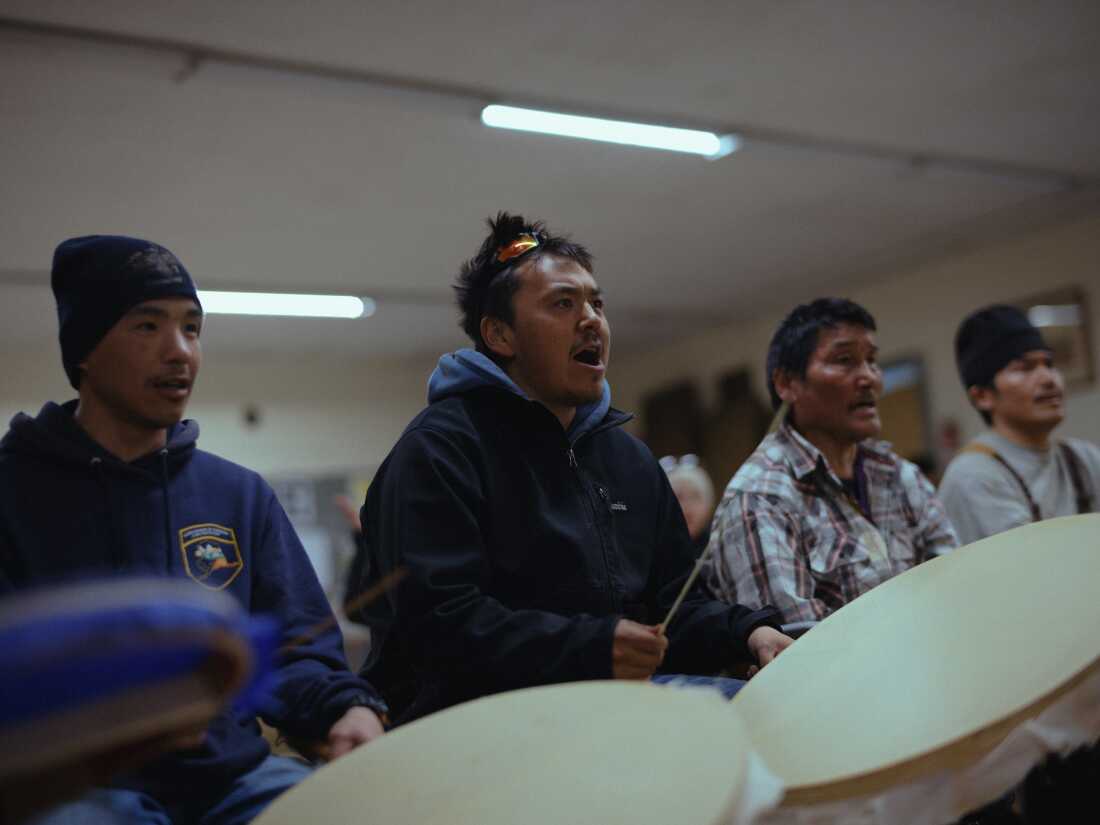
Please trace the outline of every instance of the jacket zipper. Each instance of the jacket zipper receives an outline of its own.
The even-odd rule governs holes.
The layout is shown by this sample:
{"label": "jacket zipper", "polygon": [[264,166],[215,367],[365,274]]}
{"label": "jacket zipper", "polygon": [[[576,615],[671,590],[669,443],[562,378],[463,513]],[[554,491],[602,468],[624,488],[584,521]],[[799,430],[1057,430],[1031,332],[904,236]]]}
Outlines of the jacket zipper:
{"label": "jacket zipper", "polygon": [[[570,467],[574,470],[585,501],[592,511],[593,525],[600,547],[604,566],[607,595],[612,611],[616,613],[621,612],[618,596],[612,578],[611,567],[606,538],[601,525],[598,511],[582,476],[572,444],[567,448],[567,455]],[[599,484],[595,485],[600,498],[606,501],[607,491]]]}

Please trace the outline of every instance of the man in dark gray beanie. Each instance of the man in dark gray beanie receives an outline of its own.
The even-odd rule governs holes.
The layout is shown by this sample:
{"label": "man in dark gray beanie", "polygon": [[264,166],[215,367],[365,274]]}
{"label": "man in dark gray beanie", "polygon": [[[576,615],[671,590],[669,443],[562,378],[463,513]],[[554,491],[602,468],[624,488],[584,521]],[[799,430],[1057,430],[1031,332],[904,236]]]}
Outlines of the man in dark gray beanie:
{"label": "man in dark gray beanie", "polygon": [[[153,242],[117,236],[91,236],[64,241],[54,254],[52,283],[57,303],[63,366],[80,398],[62,405],[47,403],[36,417],[18,414],[0,445],[0,596],[65,579],[158,575],[192,582],[195,588],[227,591],[250,612],[274,616],[282,625],[284,650],[276,661],[272,689],[257,699],[256,709],[223,708],[204,731],[154,761],[46,814],[42,822],[245,824],[279,794],[308,774],[308,765],[272,754],[256,720],[256,714],[321,757],[334,758],[382,734],[385,705],[369,683],[347,670],[340,631],[302,545],[270,486],[258,474],[197,448],[198,424],[182,418],[201,364],[202,308],[189,273],[172,253]],[[76,680],[57,688],[86,699],[87,686]]]}
{"label": "man in dark gray beanie", "polygon": [[1063,381],[1043,336],[1020,309],[998,304],[974,312],[961,323],[955,341],[956,358],[961,379],[970,401],[990,428],[963,449],[948,466],[938,493],[962,542],[968,543],[1026,523],[1051,517],[1096,511],[1100,503],[1100,449],[1091,443],[1074,439],[1052,439],[1052,434],[1065,417]]}
{"label": "man in dark gray beanie", "polygon": [[154,243],[130,237],[94,235],[70,239],[60,244],[54,254],[51,281],[57,303],[63,364],[73,389],[79,389],[80,365],[118,320],[132,307],[144,301],[176,297],[190,299],[202,312],[195,286],[188,272],[170,251]]}

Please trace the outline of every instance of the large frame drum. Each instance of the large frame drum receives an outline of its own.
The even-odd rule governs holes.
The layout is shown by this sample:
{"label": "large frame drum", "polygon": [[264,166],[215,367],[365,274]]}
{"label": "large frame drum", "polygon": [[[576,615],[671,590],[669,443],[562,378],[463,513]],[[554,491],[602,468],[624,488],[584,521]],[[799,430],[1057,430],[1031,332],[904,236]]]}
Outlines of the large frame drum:
{"label": "large frame drum", "polygon": [[1083,515],[1035,523],[979,541],[903,573],[858,598],[821,622],[741,690],[731,703],[744,722],[757,753],[786,784],[784,808],[867,799],[908,788],[913,799],[933,804],[932,782],[940,782],[940,822],[987,803],[1012,788],[1035,762],[1045,751],[1096,740],[1100,732],[1100,515]]}
{"label": "large frame drum", "polygon": [[[532,688],[487,697],[459,705],[401,727],[326,766],[281,797],[256,820],[256,825],[379,823],[387,825],[555,825],[590,822],[602,825],[730,825],[752,821],[742,799],[749,763],[748,748],[740,719],[716,692],[698,689],[676,689],[635,682],[596,681]],[[757,792],[757,804],[773,802],[778,792],[767,799]]]}

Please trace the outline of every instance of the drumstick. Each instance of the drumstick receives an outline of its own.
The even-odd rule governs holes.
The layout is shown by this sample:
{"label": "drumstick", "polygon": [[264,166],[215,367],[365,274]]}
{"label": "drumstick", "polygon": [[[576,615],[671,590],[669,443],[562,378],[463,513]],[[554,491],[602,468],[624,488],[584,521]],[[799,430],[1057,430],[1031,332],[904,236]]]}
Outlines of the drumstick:
{"label": "drumstick", "polygon": [[[350,614],[369,604],[392,590],[400,580],[404,578],[408,571],[404,568],[398,568],[382,577],[377,583],[343,606],[344,614]],[[328,618],[314,625],[298,637],[279,649],[280,655],[309,642],[339,622],[334,613]]]}
{"label": "drumstick", "polygon": [[[695,566],[665,618],[657,627],[659,633],[663,634],[665,629],[668,625],[689,591],[703,566],[709,558],[712,544],[708,543],[707,547],[697,560]],[[783,401],[773,418],[766,435],[770,435],[777,431],[782,424],[790,408],[789,402]]]}
{"label": "drumstick", "polygon": [[689,591],[693,585],[699,573],[706,562],[709,558],[711,547],[714,545],[708,543],[707,547],[697,560],[692,570],[665,618],[657,627],[658,633],[662,635],[669,624]]}
{"label": "drumstick", "polygon": [[778,431],[789,411],[790,407],[788,401],[783,401],[770,422],[766,435],[771,435]]}

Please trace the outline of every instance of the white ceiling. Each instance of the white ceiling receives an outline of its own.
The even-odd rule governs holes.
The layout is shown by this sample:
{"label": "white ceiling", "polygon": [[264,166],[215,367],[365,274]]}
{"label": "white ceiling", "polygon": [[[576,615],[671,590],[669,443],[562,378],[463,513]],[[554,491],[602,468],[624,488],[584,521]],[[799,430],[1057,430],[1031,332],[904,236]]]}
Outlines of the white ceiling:
{"label": "white ceiling", "polygon": [[[375,296],[378,314],[355,321],[218,318],[207,329],[207,351],[393,356],[435,352],[461,345],[448,286],[460,262],[478,248],[486,216],[503,208],[542,218],[590,246],[597,255],[596,275],[609,295],[617,355],[680,335],[874,277],[962,242],[977,243],[1098,208],[1100,172],[1100,3],[1094,2],[723,2],[708,0],[555,3],[238,0],[52,2],[46,0],[0,0],[0,344],[14,351],[57,345],[47,281],[50,255],[58,240],[77,234],[115,232],[149,237],[175,250],[202,286],[337,291]],[[742,132],[744,149],[720,161],[485,129],[477,118],[483,102],[555,103],[564,108]]]}

